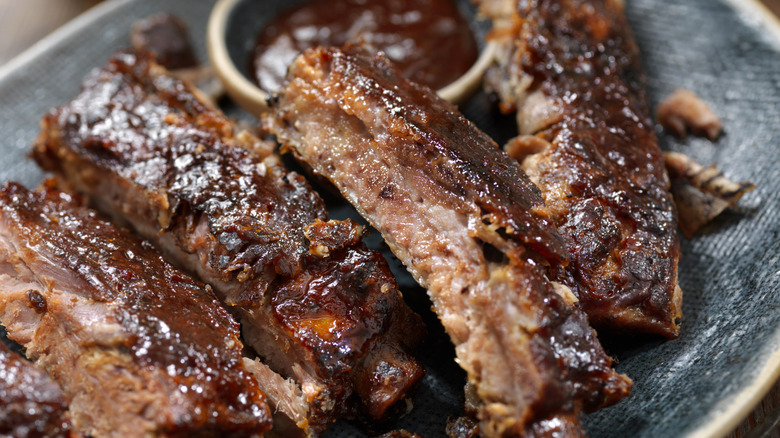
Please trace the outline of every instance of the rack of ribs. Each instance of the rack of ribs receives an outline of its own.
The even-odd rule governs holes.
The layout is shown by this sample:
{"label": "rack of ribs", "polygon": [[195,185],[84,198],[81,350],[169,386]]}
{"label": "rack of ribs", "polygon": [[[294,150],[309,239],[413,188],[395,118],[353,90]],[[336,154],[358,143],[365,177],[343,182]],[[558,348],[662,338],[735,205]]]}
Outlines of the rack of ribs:
{"label": "rack of ribs", "polygon": [[229,436],[260,436],[271,427],[271,412],[260,389],[244,365],[238,326],[209,289],[168,264],[148,243],[142,242],[81,206],[74,198],[50,187],[34,192],[10,182],[0,189],[0,321],[7,329],[9,338],[25,346],[27,356],[41,367],[63,388],[75,429],[87,436],[133,437],[222,435]]}
{"label": "rack of ribs", "polygon": [[583,313],[570,305],[573,298],[566,288],[548,281],[545,270],[567,262],[569,254],[549,220],[540,195],[511,158],[448,103],[438,98],[432,91],[401,78],[383,56],[366,57],[350,50],[317,48],[305,52],[291,65],[285,86],[271,99],[271,110],[263,124],[287,148],[336,185],[342,193],[382,235],[389,246],[431,296],[435,310],[455,346],[458,363],[467,371],[471,392],[477,395],[481,433],[486,436],[525,435],[533,436],[556,432],[576,435],[581,432],[577,413],[613,403],[628,394],[631,380],[615,372]]}
{"label": "rack of ribs", "polygon": [[519,160],[523,169],[541,191],[553,221],[571,253],[571,263],[554,277],[571,289],[594,327],[617,333],[646,332],[673,338],[678,335],[682,296],[677,270],[680,253],[676,214],[661,153],[649,114],[638,50],[623,12],[622,0],[544,0],[528,1],[506,0],[480,0],[481,11],[493,19],[492,38],[501,48],[494,64],[486,74],[486,85],[497,94],[504,112],[515,111],[520,135],[505,147],[508,153]]}
{"label": "rack of ribs", "polygon": [[425,373],[422,366],[409,352],[426,331],[419,316],[406,306],[384,258],[361,242],[362,228],[352,221],[329,221],[324,203],[301,176],[282,167],[272,149],[247,132],[239,130],[219,112],[203,104],[188,85],[170,76],[145,53],[121,52],[84,81],[82,93],[70,103],[47,114],[34,150],[35,159],[88,198],[97,208],[126,223],[152,241],[177,264],[194,272],[211,287],[241,323],[245,342],[257,351],[265,366],[257,376],[274,409],[305,434],[316,435],[338,418],[362,414],[373,420],[383,421],[407,409],[407,400]]}
{"label": "rack of ribs", "polygon": [[11,350],[4,342],[0,342],[0,407],[0,437],[31,438],[44,436],[54,438],[65,438],[69,436],[70,423],[66,413],[68,406],[60,388],[40,369]]}

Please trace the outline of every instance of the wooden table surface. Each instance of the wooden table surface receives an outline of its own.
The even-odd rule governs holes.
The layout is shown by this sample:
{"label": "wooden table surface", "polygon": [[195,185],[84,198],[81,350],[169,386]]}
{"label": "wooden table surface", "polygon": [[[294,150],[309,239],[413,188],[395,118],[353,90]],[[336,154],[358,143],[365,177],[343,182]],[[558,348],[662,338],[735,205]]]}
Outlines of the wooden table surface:
{"label": "wooden table surface", "polygon": [[[101,0],[0,0],[0,34],[0,66],[60,26],[89,8],[101,2]],[[756,433],[767,416],[773,414],[776,409],[780,409],[780,382],[778,382],[748,417],[733,431],[726,436],[730,438],[742,438]],[[780,0],[761,0],[773,14],[780,16]],[[773,438],[780,438],[780,425],[772,429],[767,436]]]}

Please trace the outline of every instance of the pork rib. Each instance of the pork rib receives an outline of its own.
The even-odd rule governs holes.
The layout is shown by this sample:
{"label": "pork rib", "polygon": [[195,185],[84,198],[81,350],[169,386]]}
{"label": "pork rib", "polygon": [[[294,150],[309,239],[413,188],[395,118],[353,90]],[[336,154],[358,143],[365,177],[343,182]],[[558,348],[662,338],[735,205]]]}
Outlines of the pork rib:
{"label": "pork rib", "polygon": [[47,376],[33,364],[12,351],[4,342],[0,342],[0,401],[0,436],[23,438],[31,438],[43,436],[54,438],[64,438],[69,436],[70,423],[66,413],[68,406],[60,388]]}
{"label": "pork rib", "polygon": [[32,192],[17,184],[8,183],[0,191],[0,320],[8,331],[8,337],[25,346],[27,355],[58,381],[70,403],[70,412],[76,429],[88,436],[119,436],[124,437],[221,435],[230,436],[260,436],[270,428],[271,413],[257,384],[243,366],[238,326],[209,289],[165,262],[147,243],[138,241],[79,205],[68,195],[55,191]]}
{"label": "pork rib", "polygon": [[611,363],[582,314],[569,305],[570,293],[546,280],[544,268],[550,263],[565,263],[569,253],[546,218],[546,210],[537,191],[520,170],[516,162],[501,152],[494,142],[430,90],[400,78],[383,57],[364,57],[347,50],[318,48],[304,52],[290,67],[286,84],[272,100],[272,110],[263,125],[318,173],[330,179],[369,222],[381,232],[389,246],[431,296],[436,312],[455,345],[458,363],[464,368],[480,402],[481,433],[487,436],[579,432],[577,412],[612,403],[629,393],[630,381],[610,368]]}
{"label": "pork rib", "polygon": [[702,227],[711,221],[729,207],[734,207],[742,196],[756,187],[752,182],[743,182],[739,183],[732,181],[713,165],[705,167],[683,154],[675,152],[664,152],[665,164],[671,180],[671,190],[678,213],[680,231],[689,239]]}
{"label": "pork rib", "polygon": [[669,191],[669,181],[650,117],[644,89],[644,77],[637,47],[623,13],[623,1],[614,0],[479,0],[482,11],[494,20],[493,38],[501,47],[495,64],[487,71],[486,84],[499,96],[503,111],[516,111],[520,137],[506,146],[509,154],[517,158],[532,181],[540,188],[554,223],[571,253],[571,265],[557,273],[556,278],[571,288],[594,326],[616,332],[648,332],[675,338],[679,332],[682,292],[678,285],[677,269],[680,253],[676,214]]}
{"label": "pork rib", "polygon": [[[406,306],[384,259],[361,243],[362,228],[351,221],[329,221],[323,202],[300,175],[283,169],[269,148],[245,131],[241,132],[220,113],[202,104],[187,85],[171,77],[144,53],[121,52],[84,81],[83,91],[75,100],[47,115],[33,155],[45,169],[55,171],[102,210],[127,222],[160,247],[180,265],[197,272],[240,319],[246,343],[254,348],[270,368],[265,390],[274,406],[306,433],[315,434],[340,417],[362,413],[375,420],[389,419],[421,380],[423,368],[408,352],[424,332],[421,319]],[[274,372],[295,380],[295,385],[270,375]]]}

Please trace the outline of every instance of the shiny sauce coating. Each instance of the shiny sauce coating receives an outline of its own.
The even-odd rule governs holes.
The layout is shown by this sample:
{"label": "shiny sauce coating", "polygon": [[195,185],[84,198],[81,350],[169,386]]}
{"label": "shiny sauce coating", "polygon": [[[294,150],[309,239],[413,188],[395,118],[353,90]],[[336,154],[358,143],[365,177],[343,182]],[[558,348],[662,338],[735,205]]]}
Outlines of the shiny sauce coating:
{"label": "shiny sauce coating", "polygon": [[436,89],[446,86],[465,73],[477,59],[478,53],[477,43],[468,23],[451,0],[319,0],[305,3],[276,17],[259,34],[250,63],[251,77],[263,89],[273,91],[280,87],[289,65],[298,54],[308,48],[319,46],[339,46],[354,44],[385,52],[405,78]]}

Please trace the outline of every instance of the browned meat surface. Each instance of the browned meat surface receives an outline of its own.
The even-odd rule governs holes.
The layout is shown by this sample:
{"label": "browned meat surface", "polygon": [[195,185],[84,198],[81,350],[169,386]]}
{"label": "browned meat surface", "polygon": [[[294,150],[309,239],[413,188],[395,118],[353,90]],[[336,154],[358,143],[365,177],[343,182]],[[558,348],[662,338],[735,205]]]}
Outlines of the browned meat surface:
{"label": "browned meat surface", "polygon": [[407,353],[424,332],[420,318],[406,306],[382,255],[368,250],[360,238],[362,230],[352,221],[329,221],[323,202],[302,177],[281,167],[269,149],[247,132],[240,132],[221,114],[203,105],[186,85],[174,79],[143,54],[119,53],[103,68],[85,79],[82,93],[72,102],[45,116],[34,156],[43,167],[58,173],[103,210],[127,222],[158,245],[181,265],[197,272],[240,319],[246,343],[254,348],[269,368],[260,371],[282,375],[263,382],[273,405],[307,433],[317,433],[337,418],[362,413],[375,420],[387,419],[406,406],[406,400],[424,374],[421,364]]}
{"label": "browned meat surface", "polygon": [[8,329],[8,337],[26,347],[26,354],[58,382],[70,403],[70,412],[76,429],[90,436],[144,437],[153,436],[260,436],[270,428],[270,411],[254,379],[244,368],[237,324],[219,304],[211,290],[170,265],[146,243],[137,240],[80,206],[68,195],[52,190],[33,192],[10,182],[0,192],[0,321]]}
{"label": "browned meat surface", "polygon": [[133,48],[138,51],[146,51],[153,54],[157,63],[171,70],[177,78],[190,82],[202,93],[201,97],[212,106],[224,93],[224,87],[210,65],[200,65],[191,44],[187,23],[171,13],[159,13],[135,22],[131,28],[130,40]]}
{"label": "browned meat surface", "polygon": [[68,437],[70,426],[66,413],[68,406],[60,388],[40,370],[17,354],[10,350],[5,343],[0,342],[0,410],[0,436],[19,438],[52,437]]}
{"label": "browned meat surface", "polygon": [[196,67],[171,71],[172,75],[181,80],[190,83],[196,89],[200,99],[209,105],[213,108],[217,108],[217,101],[224,95],[225,91],[224,86],[214,71],[211,65],[205,64]]}
{"label": "browned meat surface", "polygon": [[479,424],[471,418],[465,416],[451,419],[447,422],[446,433],[449,438],[479,438]]}
{"label": "browned meat surface", "polygon": [[671,189],[679,215],[679,226],[685,236],[690,238],[703,226],[711,221],[726,209],[735,206],[739,199],[746,193],[756,187],[750,182],[735,183],[723,175],[714,165],[707,167],[702,166],[683,154],[672,152],[665,152],[664,157],[671,181]]}
{"label": "browned meat surface", "polygon": [[545,0],[529,1],[507,0],[480,0],[481,9],[494,20],[493,39],[500,45],[499,56],[486,75],[486,83],[499,97],[503,111],[516,111],[520,137],[506,147],[541,191],[550,216],[571,253],[571,264],[554,276],[571,289],[594,326],[613,332],[649,332],[671,337],[678,336],[682,294],[678,284],[677,267],[680,253],[674,204],[668,191],[669,183],[649,114],[638,50],[622,11],[622,2],[615,0]]}
{"label": "browned meat surface", "polygon": [[705,136],[711,140],[715,140],[720,135],[722,128],[720,120],[705,102],[690,90],[678,89],[660,103],[656,109],[656,118],[666,130],[681,138],[685,138],[689,131],[696,135]]}
{"label": "browned meat surface", "polygon": [[409,432],[405,430],[395,430],[382,434],[377,438],[423,438],[421,435],[414,433]]}
{"label": "browned meat surface", "polygon": [[381,56],[369,58],[335,49],[306,50],[291,66],[286,85],[272,100],[272,111],[264,125],[317,172],[329,178],[385,238],[386,242],[430,295],[438,315],[456,347],[457,361],[465,369],[480,401],[481,432],[487,436],[579,431],[577,414],[581,408],[591,409],[616,401],[629,393],[630,381],[614,371],[582,313],[570,307],[565,288],[555,286],[545,278],[545,260],[564,264],[569,254],[546,217],[548,213],[538,193],[519,168],[496,144],[432,91],[402,79]]}
{"label": "browned meat surface", "polygon": [[134,49],[148,51],[154,54],[156,61],[161,65],[170,69],[192,68],[199,65],[190,41],[187,23],[170,13],[160,13],[135,22],[131,31],[131,43]]}

